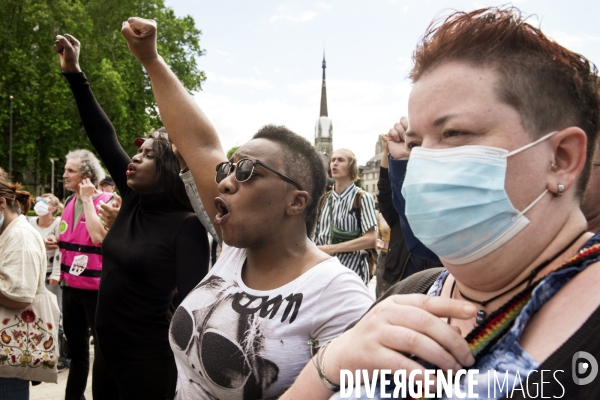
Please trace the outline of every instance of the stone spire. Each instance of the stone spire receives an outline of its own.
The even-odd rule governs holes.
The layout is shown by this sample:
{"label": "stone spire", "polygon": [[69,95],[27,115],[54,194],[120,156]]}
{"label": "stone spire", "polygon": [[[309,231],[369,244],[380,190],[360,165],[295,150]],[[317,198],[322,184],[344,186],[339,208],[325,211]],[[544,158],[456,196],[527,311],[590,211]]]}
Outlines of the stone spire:
{"label": "stone spire", "polygon": [[331,120],[328,116],[326,91],[325,70],[326,68],[325,53],[324,51],[322,66],[323,70],[322,87],[321,94],[320,115],[317,121],[315,129],[315,148],[322,156],[324,165],[328,170],[329,166],[329,158],[333,150],[332,141],[333,129]]}
{"label": "stone spire", "polygon": [[321,98],[320,111],[320,116],[328,116],[327,106],[326,87],[325,70],[326,68],[325,51],[323,55],[322,67],[323,71],[322,84]]}

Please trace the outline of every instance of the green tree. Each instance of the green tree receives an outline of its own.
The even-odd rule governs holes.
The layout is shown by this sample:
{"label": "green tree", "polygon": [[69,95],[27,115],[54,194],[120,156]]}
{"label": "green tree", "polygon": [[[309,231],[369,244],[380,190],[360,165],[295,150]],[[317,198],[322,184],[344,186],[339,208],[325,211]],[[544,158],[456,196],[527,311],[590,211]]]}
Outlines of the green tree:
{"label": "green tree", "polygon": [[30,183],[50,183],[50,157],[57,157],[60,161],[56,163],[57,175],[62,171],[65,153],[76,148],[91,148],[82,128],[76,106],[66,82],[60,73],[58,58],[52,47],[56,34],[70,33],[82,42],[80,65],[89,79],[97,99],[114,125],[121,142],[130,154],[134,152],[133,140],[154,128],[161,126],[149,79],[139,62],[130,54],[120,32],[121,22],[134,15],[157,20],[159,28],[159,51],[190,93],[200,90],[206,75],[198,69],[196,59],[203,54],[199,41],[200,33],[190,15],[179,19],[170,8],[165,7],[163,0],[43,0],[0,0],[0,6],[5,20],[0,30],[0,50],[3,60],[0,66],[0,166],[8,170],[9,108],[9,96],[13,94],[13,179],[22,181],[25,176]]}
{"label": "green tree", "polygon": [[233,154],[241,147],[239,146],[233,146],[227,153],[227,159],[230,159]]}

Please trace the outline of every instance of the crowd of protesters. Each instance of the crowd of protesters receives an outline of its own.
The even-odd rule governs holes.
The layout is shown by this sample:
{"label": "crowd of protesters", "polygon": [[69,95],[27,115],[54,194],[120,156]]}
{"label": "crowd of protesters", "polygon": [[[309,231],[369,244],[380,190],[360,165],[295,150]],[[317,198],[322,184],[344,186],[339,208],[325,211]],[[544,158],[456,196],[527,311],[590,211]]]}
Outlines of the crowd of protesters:
{"label": "crowd of protesters", "polygon": [[[130,50],[147,72],[164,127],[136,138],[137,154],[126,154],[79,64],[80,41],[68,34],[56,36],[55,49],[88,138],[99,157],[86,150],[73,150],[65,156],[64,188],[74,193],[63,201],[48,193],[34,199],[0,169],[0,310],[29,308],[44,285],[56,296],[60,310],[59,337],[67,338],[51,369],[69,371],[65,399],[83,399],[90,367],[90,335],[94,345],[93,399],[289,399],[348,398],[340,392],[342,371],[404,371],[407,375],[430,368],[473,371],[479,383],[472,390],[482,398],[511,398],[515,387],[543,385],[546,394],[587,399],[600,398],[600,383],[577,384],[574,354],[600,353],[600,180],[600,95],[596,66],[543,35],[516,8],[504,7],[454,13],[431,24],[415,49],[409,110],[384,137],[377,210],[373,196],[357,187],[358,163],[351,149],[337,149],[330,157],[331,188],[320,155],[307,140],[282,126],[265,125],[227,160],[214,126],[156,50],[157,22],[133,16],[121,28]],[[0,370],[0,399],[29,399],[29,381]],[[398,388],[398,382],[384,381],[370,389],[359,385],[349,396],[384,398]],[[489,383],[499,373],[507,383],[490,397]],[[563,380],[544,381],[542,370],[563,371]],[[376,301],[365,284],[377,276]],[[211,241],[222,249],[218,259],[211,262]],[[463,377],[454,384],[466,393],[468,384]],[[37,217],[24,217],[32,206]]]}

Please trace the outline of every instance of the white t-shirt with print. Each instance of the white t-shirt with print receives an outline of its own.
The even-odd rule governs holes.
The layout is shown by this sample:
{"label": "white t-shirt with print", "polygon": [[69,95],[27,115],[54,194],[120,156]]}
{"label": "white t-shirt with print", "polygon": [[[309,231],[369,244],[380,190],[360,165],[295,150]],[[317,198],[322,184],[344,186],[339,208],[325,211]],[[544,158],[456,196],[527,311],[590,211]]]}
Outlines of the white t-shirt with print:
{"label": "white t-shirt with print", "polygon": [[315,266],[291,282],[276,289],[265,291],[254,290],[245,286],[241,278],[241,271],[246,258],[246,250],[224,245],[221,255],[214,267],[198,286],[185,298],[173,316],[169,337],[177,365],[178,377],[176,399],[259,399],[279,396],[291,385],[311,357],[308,340],[319,339],[321,344],[340,335],[348,325],[361,317],[374,302],[365,285],[356,274],[341,264],[337,258],[332,258]]}

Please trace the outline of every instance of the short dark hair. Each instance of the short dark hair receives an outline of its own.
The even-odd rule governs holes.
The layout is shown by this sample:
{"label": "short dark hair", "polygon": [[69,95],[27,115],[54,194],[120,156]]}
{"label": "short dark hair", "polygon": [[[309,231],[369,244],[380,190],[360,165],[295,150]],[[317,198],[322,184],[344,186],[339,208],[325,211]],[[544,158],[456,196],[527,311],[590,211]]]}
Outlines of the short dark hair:
{"label": "short dark hair", "polygon": [[499,78],[496,93],[501,101],[515,108],[520,114],[524,128],[536,138],[555,130],[576,126],[582,129],[588,137],[587,160],[578,182],[577,195],[581,197],[589,178],[599,123],[599,103],[597,68],[584,57],[569,50],[549,39],[537,28],[528,23],[517,7],[491,7],[468,12],[455,12],[447,17],[434,20],[424,34],[413,55],[414,65],[409,77],[415,82],[444,62],[458,61],[477,66],[490,67],[498,73]]}
{"label": "short dark hair", "polygon": [[166,193],[170,202],[175,205],[193,211],[192,206],[185,190],[185,186],[179,176],[180,168],[179,162],[172,149],[171,143],[169,142],[167,130],[163,127],[147,135],[147,139],[153,139],[152,148],[155,156],[156,166],[156,179],[155,181],[157,189]]}
{"label": "short dark hair", "polygon": [[297,134],[291,131],[284,126],[266,125],[259,130],[253,137],[253,139],[265,139],[276,143],[283,151],[283,156],[285,168],[285,173],[297,182],[310,194],[310,200],[305,212],[305,218],[307,234],[310,238],[316,225],[318,199],[324,194],[327,181],[327,175],[321,157],[308,140]]}

